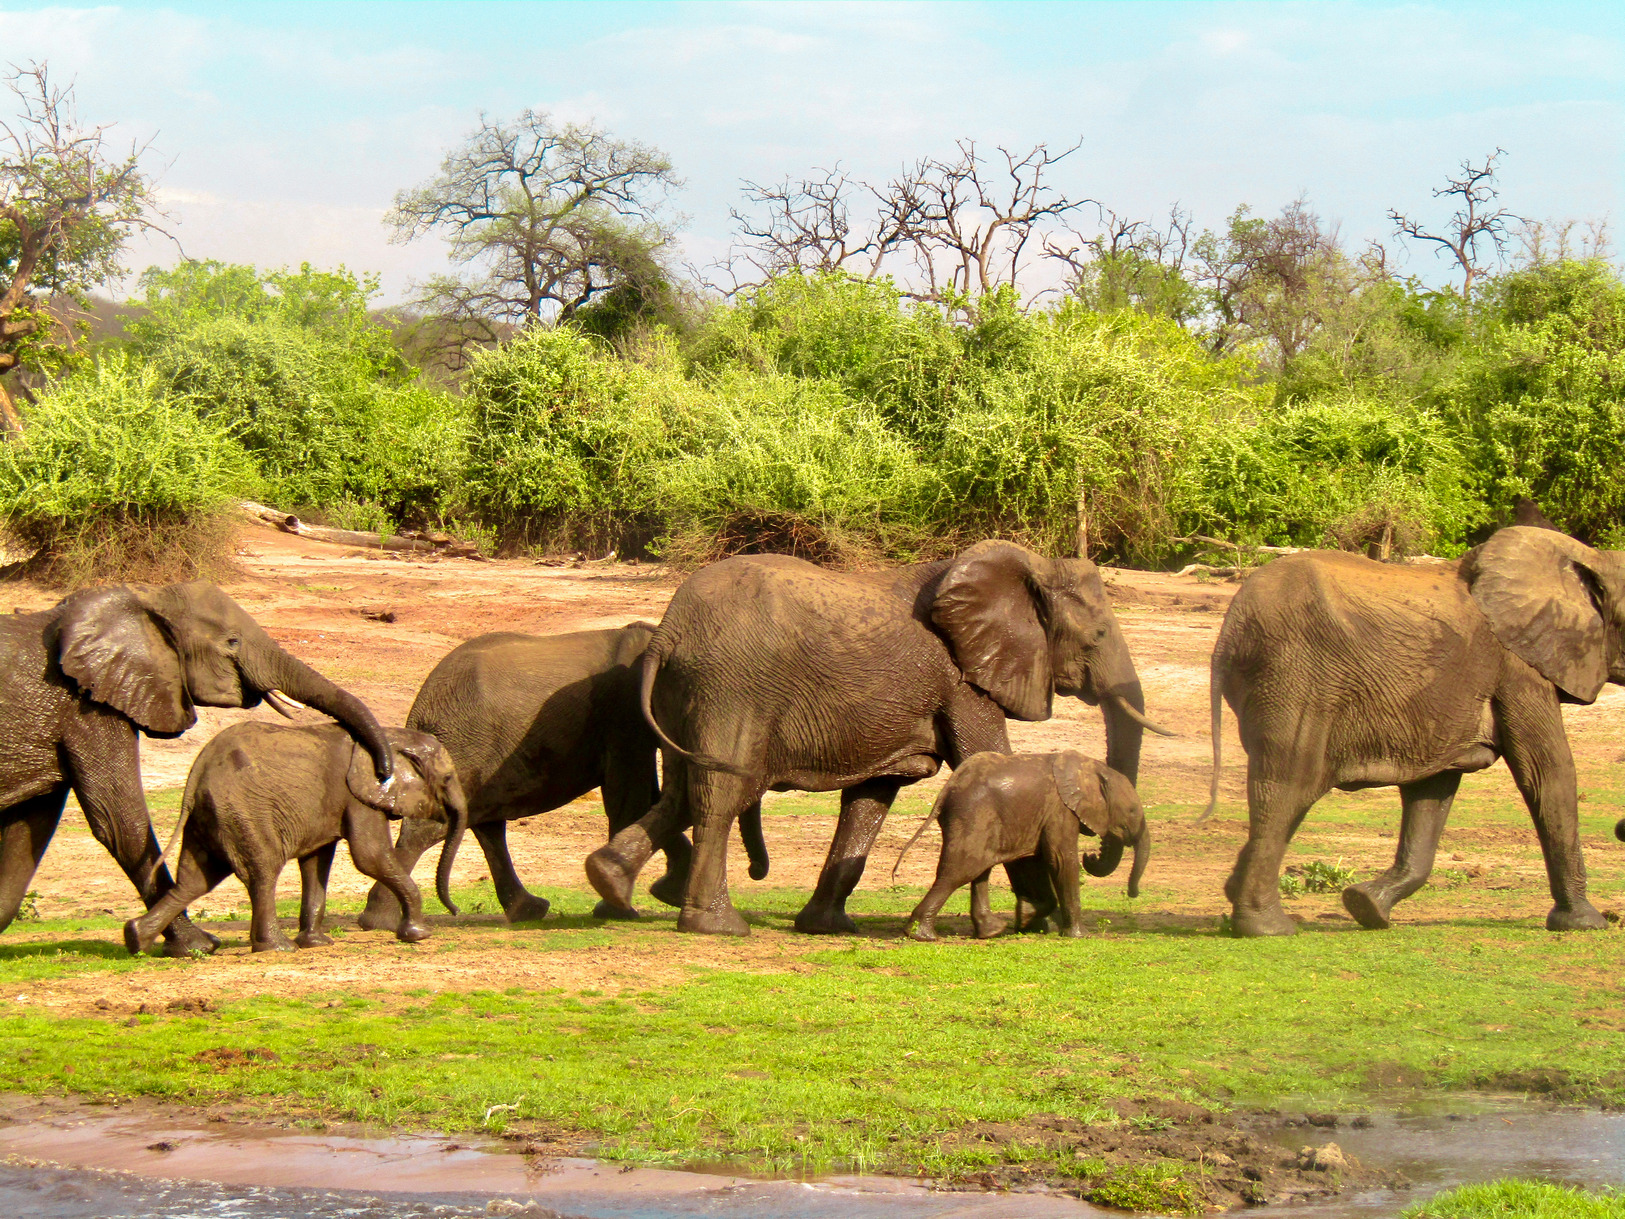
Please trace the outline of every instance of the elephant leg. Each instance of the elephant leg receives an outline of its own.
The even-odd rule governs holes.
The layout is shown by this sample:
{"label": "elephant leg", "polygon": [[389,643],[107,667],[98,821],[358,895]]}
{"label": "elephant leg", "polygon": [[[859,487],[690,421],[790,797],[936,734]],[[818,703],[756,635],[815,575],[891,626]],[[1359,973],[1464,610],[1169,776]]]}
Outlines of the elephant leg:
{"label": "elephant leg", "polygon": [[1342,896],[1344,907],[1363,928],[1384,929],[1390,926],[1391,907],[1424,886],[1432,868],[1440,838],[1462,777],[1460,771],[1449,771],[1399,787],[1403,808],[1402,823],[1393,866],[1376,877],[1345,889]]}
{"label": "elephant leg", "polygon": [[0,830],[0,932],[7,928],[17,915],[44,852],[56,830],[65,802],[67,789],[63,788],[25,801],[10,810],[11,819]]}
{"label": "elephant leg", "polygon": [[550,910],[550,901],[527,892],[517,873],[507,843],[507,820],[494,820],[473,826],[473,833],[481,845],[498,899],[510,923],[541,921]]}
{"label": "elephant leg", "polygon": [[278,921],[276,903],[276,892],[279,868],[261,868],[255,870],[246,878],[251,907],[250,947],[252,952],[275,951],[294,951],[294,945],[283,932]]}
{"label": "elephant leg", "polygon": [[231,868],[223,861],[183,848],[181,856],[177,862],[175,882],[157,902],[144,915],[125,924],[124,937],[127,949],[134,956],[148,950],[159,935],[190,903],[213,889],[231,873]]}
{"label": "elephant leg", "polygon": [[588,878],[595,891],[616,911],[636,915],[632,899],[637,876],[654,852],[682,830],[689,818],[685,776],[689,767],[671,766],[659,801],[635,822],[615,834],[609,843],[590,854],[584,864]]}
{"label": "elephant leg", "polygon": [[299,860],[301,875],[301,905],[299,934],[295,938],[295,943],[302,948],[332,945],[333,941],[323,930],[329,876],[337,845],[334,840]]}
{"label": "elephant leg", "polygon": [[708,934],[749,935],[749,927],[731,903],[726,877],[728,837],[737,815],[760,798],[761,789],[742,776],[688,766],[687,770],[688,800],[694,816],[694,858],[677,923],[678,931]]}
{"label": "elephant leg", "polygon": [[[934,921],[948,898],[969,879],[953,868],[952,861],[944,857],[939,864],[936,877],[932,886],[911,913],[905,927],[905,934],[916,940],[931,942],[938,939]],[[980,877],[985,880],[985,870]]]}
{"label": "elephant leg", "polygon": [[401,867],[396,851],[391,847],[387,820],[382,813],[352,801],[344,813],[343,828],[351,857],[358,871],[375,879],[391,891],[404,913],[395,929],[396,938],[406,942],[419,942],[431,934],[422,920],[421,895],[409,872]]}
{"label": "elephant leg", "polygon": [[1046,871],[1057,900],[1056,919],[1060,936],[1075,938],[1083,936],[1078,830],[1074,821],[1069,832],[1063,826],[1051,826],[1041,839],[1040,849]]}
{"label": "elephant leg", "polygon": [[[424,852],[444,838],[446,826],[426,818],[406,818],[401,821],[394,852],[399,869],[409,875]],[[391,930],[399,925],[403,912],[395,891],[380,881],[371,887],[365,909],[358,918],[358,925],[365,930]]]}
{"label": "elephant leg", "polygon": [[855,934],[858,928],[845,911],[845,902],[862,876],[868,855],[902,782],[894,778],[875,778],[843,790],[841,811],[835,835],[812,897],[797,916],[794,924],[797,931],[816,934]]}
{"label": "elephant leg", "polygon": [[1298,928],[1281,906],[1279,886],[1280,870],[1288,842],[1321,792],[1308,790],[1301,784],[1257,777],[1253,765],[1249,764],[1249,838],[1240,853],[1224,891],[1233,904],[1232,931],[1239,937],[1295,934]]}
{"label": "elephant leg", "polygon": [[990,881],[991,867],[980,873],[971,881],[971,919],[976,938],[986,939],[996,937],[1004,928],[1003,922],[995,916],[992,910],[990,896]]}
{"label": "elephant leg", "polygon": [[[92,835],[112,854],[136,889],[149,911],[174,884],[167,866],[161,862],[161,852],[149,817],[141,781],[133,729],[121,718],[90,741],[65,741],[74,774],[73,787]],[[163,932],[166,955],[181,957],[215,952],[220,940],[194,926],[183,911],[172,918]],[[129,758],[121,756],[127,746]]]}
{"label": "elephant leg", "polygon": [[[611,841],[650,812],[659,799],[654,750],[646,745],[639,748],[612,749],[606,761],[602,794]],[[650,885],[649,892],[665,904],[680,908],[692,858],[692,850],[687,837],[679,830],[654,846],[666,855],[666,872]],[[629,919],[638,917],[635,909],[620,907],[603,898],[594,908],[593,917],[611,919]]]}
{"label": "elephant leg", "polygon": [[1577,776],[1553,686],[1532,681],[1501,701],[1505,759],[1531,814],[1544,857],[1554,905],[1545,922],[1549,931],[1596,930],[1606,927],[1606,921],[1588,899],[1586,869],[1579,842]]}
{"label": "elephant leg", "polygon": [[1048,919],[1056,909],[1058,902],[1049,872],[1035,855],[1006,862],[1004,867],[1016,900],[1014,928],[1017,932],[1044,932],[1048,930]]}

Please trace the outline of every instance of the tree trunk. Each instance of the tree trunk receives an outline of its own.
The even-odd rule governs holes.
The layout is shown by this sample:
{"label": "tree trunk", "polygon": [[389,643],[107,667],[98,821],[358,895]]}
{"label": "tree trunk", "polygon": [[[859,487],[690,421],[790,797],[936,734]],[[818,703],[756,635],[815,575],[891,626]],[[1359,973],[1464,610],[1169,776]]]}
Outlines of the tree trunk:
{"label": "tree trunk", "polygon": [[4,383],[0,381],[0,432],[9,437],[21,436],[23,430],[22,420]]}

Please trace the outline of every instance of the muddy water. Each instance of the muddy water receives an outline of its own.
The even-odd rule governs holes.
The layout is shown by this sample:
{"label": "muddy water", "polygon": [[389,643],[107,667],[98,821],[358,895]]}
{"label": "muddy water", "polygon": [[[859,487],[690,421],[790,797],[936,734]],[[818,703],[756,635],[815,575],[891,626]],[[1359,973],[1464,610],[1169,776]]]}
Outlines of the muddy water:
{"label": "muddy water", "polygon": [[[7,1098],[11,1121],[0,1128],[0,1214],[48,1219],[120,1219],[132,1217],[235,1219],[304,1216],[339,1219],[409,1219],[482,1215],[575,1216],[593,1219],[663,1219],[684,1216],[820,1219],[1043,1219],[1106,1214],[1081,1202],[1046,1196],[931,1192],[907,1181],[874,1177],[795,1182],[654,1169],[623,1170],[590,1160],[570,1159],[533,1163],[500,1142],[423,1137],[360,1138],[171,1119],[150,1105],[121,1109]],[[1394,1215],[1410,1201],[1463,1182],[1524,1175],[1594,1186],[1625,1186],[1625,1115],[1509,1106],[1453,1115],[1376,1115],[1367,1129],[1303,1130],[1300,1142],[1320,1144],[1332,1136],[1348,1154],[1409,1176],[1414,1188],[1273,1211],[1283,1219],[1362,1219]]]}

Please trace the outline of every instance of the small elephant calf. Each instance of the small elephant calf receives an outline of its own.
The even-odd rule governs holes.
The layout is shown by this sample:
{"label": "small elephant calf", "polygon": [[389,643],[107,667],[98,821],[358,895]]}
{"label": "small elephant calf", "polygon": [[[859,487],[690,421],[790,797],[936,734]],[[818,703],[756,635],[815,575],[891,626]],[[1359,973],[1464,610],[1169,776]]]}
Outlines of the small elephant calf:
{"label": "small elephant calf", "polygon": [[1107,875],[1115,868],[1125,843],[1134,843],[1134,860],[1126,892],[1135,898],[1149,854],[1149,831],[1135,788],[1124,775],[1074,750],[1042,755],[975,754],[956,769],[940,793],[929,816],[900,854],[898,864],[932,820],[940,820],[943,840],[935,883],[910,915],[909,934],[917,940],[936,940],[934,920],[951,893],[968,883],[972,884],[972,921],[978,938],[988,938],[1001,930],[989,904],[988,881],[993,865],[1008,864],[1012,882],[1021,897],[1037,905],[1032,927],[1055,910],[1062,935],[1081,936],[1079,836],[1083,831],[1101,836],[1101,854],[1084,858],[1083,865],[1093,875]]}
{"label": "small elephant calf", "polygon": [[423,817],[449,825],[436,874],[437,894],[449,911],[458,913],[449,896],[450,869],[467,822],[467,806],[454,764],[434,736],[401,728],[385,729],[395,760],[395,772],[387,787],[377,783],[371,759],[337,723],[306,726],[245,723],[225,728],[204,747],[191,768],[176,829],[165,855],[180,845],[175,885],[143,916],[125,924],[125,943],[132,955],[146,950],[183,909],[234,872],[247,886],[252,906],[251,950],[292,950],[275,917],[277,877],[291,858],[301,862],[302,894],[298,946],[311,947],[333,942],[323,932],[327,881],[338,838],[345,838],[357,870],[390,888],[404,912],[395,934],[409,943],[426,938],[419,888],[398,861],[390,841],[387,819]]}

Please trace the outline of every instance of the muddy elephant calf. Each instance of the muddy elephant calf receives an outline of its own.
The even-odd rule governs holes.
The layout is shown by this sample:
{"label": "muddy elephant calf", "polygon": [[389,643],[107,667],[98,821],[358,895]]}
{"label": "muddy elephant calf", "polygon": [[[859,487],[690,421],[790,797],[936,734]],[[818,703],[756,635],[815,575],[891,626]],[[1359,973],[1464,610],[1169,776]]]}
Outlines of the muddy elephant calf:
{"label": "muddy elephant calf", "polygon": [[300,861],[302,883],[299,946],[308,947],[332,943],[322,930],[328,877],[338,839],[345,838],[357,870],[389,887],[405,911],[396,928],[397,938],[411,942],[425,938],[419,889],[398,862],[389,840],[388,818],[428,819],[448,825],[436,877],[439,900],[455,914],[449,891],[450,870],[467,821],[467,807],[454,764],[433,736],[406,729],[385,729],[395,760],[393,779],[381,788],[372,777],[372,761],[338,725],[288,726],[247,722],[224,729],[200,752],[188,776],[180,817],[166,855],[180,845],[175,884],[146,914],[125,924],[125,942],[131,953],[144,952],[186,906],[235,872],[247,887],[252,907],[251,944],[253,951],[292,949],[276,918],[277,877],[291,858]]}
{"label": "muddy elephant calf", "polygon": [[[988,891],[989,872],[997,864],[1009,864],[1012,883],[1022,898],[1035,902],[1037,925],[1054,910],[1062,935],[1081,936],[1079,836],[1084,832],[1099,835],[1104,843],[1134,843],[1134,860],[1126,891],[1134,898],[1149,855],[1149,831],[1135,788],[1124,775],[1074,750],[1042,755],[975,754],[956,770],[943,788],[927,818],[899,856],[898,862],[934,819],[941,823],[942,845],[935,883],[910,915],[909,934],[917,940],[936,940],[934,920],[951,893],[968,883],[972,885],[972,922],[978,938],[989,938],[1002,928],[991,912]],[[1097,875],[1088,857],[1083,865]]]}

